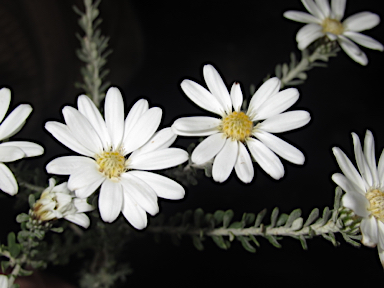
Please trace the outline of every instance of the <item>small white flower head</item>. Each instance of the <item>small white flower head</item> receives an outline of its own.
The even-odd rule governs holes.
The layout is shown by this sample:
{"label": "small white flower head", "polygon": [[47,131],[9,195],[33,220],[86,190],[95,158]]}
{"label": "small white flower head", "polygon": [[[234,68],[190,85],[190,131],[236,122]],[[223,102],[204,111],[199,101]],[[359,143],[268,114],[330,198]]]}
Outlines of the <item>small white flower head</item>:
{"label": "small white flower head", "polygon": [[56,158],[49,163],[46,168],[49,173],[64,175],[70,175],[68,182],[68,188],[74,191],[79,198],[87,198],[101,185],[98,204],[101,217],[105,222],[113,222],[121,212],[134,228],[142,229],[147,226],[147,212],[154,216],[159,211],[157,197],[169,199],[180,199],[184,197],[185,192],[183,187],[171,179],[145,170],[160,170],[178,165],[188,160],[188,153],[181,149],[168,147],[176,140],[176,136],[169,127],[156,132],[160,124],[162,111],[159,107],[149,108],[147,100],[142,99],[136,102],[124,120],[124,103],[120,91],[116,88],[110,88],[106,95],[104,111],[105,120],[89,97],[82,95],[78,97],[78,109],[67,106],[62,109],[66,125],[56,122],[47,122],[45,128],[58,140],[72,150],[84,156],[68,156]]}
{"label": "small white flower head", "polygon": [[330,6],[328,0],[302,0],[302,3],[310,14],[298,11],[285,11],[284,16],[288,19],[307,24],[298,31],[296,38],[299,50],[303,50],[309,45],[316,40],[324,36],[328,37],[332,41],[336,40],[349,57],[361,65],[367,65],[368,61],[366,54],[354,43],[359,44],[364,47],[376,50],[383,51],[383,45],[374,39],[358,32],[371,29],[380,23],[380,19],[378,15],[370,12],[361,12],[351,16],[341,22],[344,15],[346,0],[332,0]]}
{"label": "small white flower head", "polygon": [[[15,178],[11,170],[3,163],[12,162],[27,157],[37,156],[43,154],[44,150],[40,145],[31,142],[23,141],[9,141],[0,143],[0,190],[11,195],[15,195],[18,191],[18,186]],[[11,99],[11,91],[7,88],[2,88],[0,91],[0,141],[6,140],[21,130],[25,123],[27,118],[32,111],[32,107],[27,104],[22,104],[17,107],[4,119],[5,116],[8,110]]]}
{"label": "small white flower head", "polygon": [[274,179],[280,179],[284,174],[284,168],[277,155],[295,164],[304,164],[304,155],[296,148],[272,134],[292,130],[306,125],[310,120],[310,114],[305,111],[293,111],[282,113],[298,100],[299,94],[297,89],[290,88],[280,92],[280,79],[272,78],[267,81],[256,91],[251,100],[247,111],[242,111],[243,95],[239,83],[235,82],[229,93],[221,77],[214,67],[206,64],[203,69],[205,81],[210,91],[190,80],[184,80],[181,84],[182,89],[188,97],[200,107],[219,116],[219,118],[206,116],[188,117],[177,119],[172,126],[173,131],[178,135],[187,136],[209,136],[196,147],[191,156],[192,162],[198,165],[205,163],[213,159],[212,176],[215,181],[222,182],[228,178],[234,168],[239,179],[245,183],[251,182],[254,176],[254,171],[250,152],[256,162]]}
{"label": "small white flower head", "polygon": [[342,204],[353,211],[357,215],[363,218],[360,227],[363,238],[362,243],[367,246],[374,247],[377,245],[381,263],[384,268],[384,152],[381,154],[378,165],[376,167],[374,140],[372,133],[368,129],[364,141],[364,150],[362,149],[359,137],[354,133],[352,133],[357,169],[343,152],[337,146],[332,149],[342,173],[336,173],[332,175],[332,180],[346,192],[342,199]]}
{"label": "small white flower head", "polygon": [[95,210],[93,206],[87,203],[86,199],[77,198],[74,192],[69,190],[66,182],[56,185],[55,179],[51,178],[49,180],[49,187],[46,188],[41,195],[39,200],[35,202],[32,211],[33,218],[43,222],[45,222],[63,218],[85,228],[89,228],[90,222],[88,216],[84,212]]}

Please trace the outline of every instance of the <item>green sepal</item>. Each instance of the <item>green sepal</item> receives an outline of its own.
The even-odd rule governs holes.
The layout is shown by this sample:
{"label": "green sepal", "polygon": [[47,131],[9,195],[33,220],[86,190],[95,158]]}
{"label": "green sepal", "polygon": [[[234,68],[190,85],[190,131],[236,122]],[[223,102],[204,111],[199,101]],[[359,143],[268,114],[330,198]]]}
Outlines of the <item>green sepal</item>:
{"label": "green sepal", "polygon": [[241,236],[237,236],[237,238],[241,241],[243,248],[252,253],[255,253],[256,252],[256,248],[255,248],[249,243],[250,239],[248,237],[240,235]]}
{"label": "green sepal", "polygon": [[223,227],[226,228],[227,228],[232,220],[233,216],[234,216],[234,212],[233,211],[229,209],[224,212],[223,219]]}

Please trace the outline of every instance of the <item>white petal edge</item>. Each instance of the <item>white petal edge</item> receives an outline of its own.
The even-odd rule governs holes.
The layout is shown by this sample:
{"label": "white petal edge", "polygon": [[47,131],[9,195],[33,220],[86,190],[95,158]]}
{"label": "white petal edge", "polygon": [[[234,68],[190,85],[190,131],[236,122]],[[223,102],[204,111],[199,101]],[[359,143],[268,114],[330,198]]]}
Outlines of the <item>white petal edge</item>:
{"label": "white petal edge", "polygon": [[235,165],[237,159],[238,153],[238,146],[237,141],[227,138],[223,147],[216,156],[213,163],[212,172],[212,176],[215,181],[221,183],[227,180],[233,169]]}
{"label": "white petal edge", "polygon": [[205,116],[197,116],[193,117],[185,117],[177,119],[172,125],[172,129],[175,134],[182,136],[206,136],[218,133],[222,120],[216,118]]}
{"label": "white petal edge", "polygon": [[12,196],[18,193],[18,186],[15,178],[13,174],[9,168],[7,166],[0,162],[0,190]]}
{"label": "white petal edge", "polygon": [[0,91],[0,124],[4,118],[4,117],[8,110],[11,99],[11,93],[10,89],[6,88],[1,88]]}
{"label": "white petal edge", "polygon": [[268,118],[262,122],[258,124],[257,129],[263,130],[272,133],[277,133],[284,132],[299,128],[305,126],[309,122],[311,118],[310,114],[306,111],[288,111],[290,112],[285,112]]}
{"label": "white petal edge", "polygon": [[124,104],[121,93],[118,88],[112,87],[108,89],[106,94],[104,111],[105,119],[106,126],[112,142],[112,146],[114,150],[118,149],[123,139],[125,127],[124,124]]}
{"label": "white petal edge", "polygon": [[23,151],[25,155],[24,157],[32,157],[42,155],[44,152],[44,148],[41,146],[35,143],[27,141],[11,141],[9,142],[1,143],[0,146],[10,146],[17,147]]}
{"label": "white petal edge", "polygon": [[138,205],[137,204],[129,194],[129,193],[124,192],[123,194],[124,198],[124,204],[122,210],[123,215],[132,226],[137,229],[140,230],[144,229],[147,225],[147,216],[145,210]]}
{"label": "white petal edge", "polygon": [[203,164],[215,157],[223,147],[225,143],[226,139],[225,135],[222,133],[217,133],[210,136],[205,139],[200,143],[198,145],[194,150],[192,153],[191,158],[192,162],[193,162],[199,165]]}
{"label": "white petal edge", "polygon": [[32,111],[32,107],[28,104],[21,104],[13,110],[0,125],[0,140],[8,138],[12,136],[18,132],[23,126],[24,125],[27,118],[30,114]]}
{"label": "white petal edge", "polygon": [[238,154],[237,159],[235,165],[235,171],[238,177],[242,182],[246,183],[250,183],[252,180],[254,176],[254,170],[252,160],[244,144],[239,141],[238,142]]}
{"label": "white petal edge", "polygon": [[180,164],[188,160],[188,153],[182,149],[176,148],[168,148],[165,149],[153,151],[143,154],[138,155],[133,157],[132,155],[128,159],[128,165],[129,169],[148,170],[159,170],[169,168]]}
{"label": "white petal edge", "polygon": [[123,189],[120,183],[107,180],[103,182],[100,191],[99,198],[98,202],[100,214],[103,221],[110,223],[116,220],[122,209],[123,203]]}

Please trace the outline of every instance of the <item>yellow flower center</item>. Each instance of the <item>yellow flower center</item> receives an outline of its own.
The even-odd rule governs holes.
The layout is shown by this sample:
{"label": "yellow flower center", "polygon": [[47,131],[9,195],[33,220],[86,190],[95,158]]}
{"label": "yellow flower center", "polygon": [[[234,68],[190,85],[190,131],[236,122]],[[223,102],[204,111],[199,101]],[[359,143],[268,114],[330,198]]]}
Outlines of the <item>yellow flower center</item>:
{"label": "yellow flower center", "polygon": [[233,112],[222,119],[222,130],[226,135],[234,140],[242,141],[243,142],[247,137],[251,136],[253,125],[253,123],[247,115],[243,112]]}
{"label": "yellow flower center", "polygon": [[125,157],[118,151],[105,151],[101,154],[96,156],[96,163],[97,163],[99,167],[99,171],[105,175],[107,177],[111,179],[120,177],[121,173],[124,173],[126,170],[125,161],[126,163]]}
{"label": "yellow flower center", "polygon": [[323,33],[327,33],[328,32],[333,34],[338,35],[342,34],[344,32],[344,28],[341,22],[335,19],[333,19],[327,18],[323,20],[322,25],[323,29]]}
{"label": "yellow flower center", "polygon": [[370,206],[368,209],[374,217],[384,223],[384,193],[378,189],[374,189],[366,193],[366,195],[365,195],[368,200],[370,204]]}

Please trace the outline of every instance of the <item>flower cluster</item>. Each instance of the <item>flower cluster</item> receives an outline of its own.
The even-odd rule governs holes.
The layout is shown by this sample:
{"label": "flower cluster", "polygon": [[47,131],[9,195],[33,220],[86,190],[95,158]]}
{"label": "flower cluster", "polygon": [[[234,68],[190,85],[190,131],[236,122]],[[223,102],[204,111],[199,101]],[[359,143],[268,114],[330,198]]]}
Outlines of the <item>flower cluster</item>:
{"label": "flower cluster", "polygon": [[234,167],[238,178],[245,183],[251,182],[254,176],[254,170],[251,157],[245,146],[247,146],[254,160],[274,179],[280,179],[284,174],[284,167],[276,154],[289,161],[296,164],[303,164],[305,159],[303,153],[296,148],[272,134],[292,130],[306,125],[310,120],[310,114],[305,111],[294,111],[284,112],[298,100],[299,94],[298,89],[290,88],[279,92],[281,81],[277,78],[268,79],[255,93],[250,100],[247,111],[242,111],[243,95],[239,83],[235,82],[229,93],[221,77],[214,67],[206,64],[203,69],[205,81],[210,91],[190,80],[183,80],[181,86],[186,95],[201,108],[220,116],[220,118],[207,116],[187,117],[177,119],[171,127],[176,134],[184,136],[209,136],[200,143],[193,152],[191,158],[194,163],[201,164],[213,160],[212,175],[215,181],[221,182],[226,181]]}
{"label": "flower cluster", "polygon": [[75,193],[67,188],[67,182],[64,182],[57,186],[54,178],[49,178],[49,187],[44,190],[39,200],[35,202],[32,211],[32,217],[40,221],[45,222],[63,218],[85,228],[89,228],[90,221],[87,215],[82,212],[87,212],[93,210],[93,206],[88,204],[86,199],[80,199],[75,196]]}
{"label": "flower cluster", "polygon": [[[18,186],[15,177],[9,168],[2,163],[7,162],[12,162],[26,157],[30,157],[42,155],[44,151],[43,147],[35,143],[24,141],[11,141],[7,142],[0,143],[0,190],[11,195],[15,195],[18,191]],[[8,115],[4,121],[3,120],[8,110],[11,99],[11,91],[7,88],[1,88],[0,93],[0,141],[4,141],[14,135],[22,129],[29,115],[32,111],[32,107],[28,104],[22,104],[17,107]]]}
{"label": "flower cluster", "polygon": [[379,16],[370,12],[361,12],[351,16],[342,21],[344,15],[346,0],[332,0],[330,6],[328,0],[320,0],[316,1],[310,0],[302,0],[302,3],[310,14],[298,11],[286,11],[283,17],[299,22],[308,24],[300,29],[296,35],[296,39],[298,43],[298,48],[302,50],[308,47],[309,44],[322,37],[325,36],[332,41],[337,41],[341,47],[353,60],[362,65],[366,65],[368,62],[367,56],[354,42],[368,48],[383,51],[384,48],[382,44],[374,39],[358,32],[371,29],[379,24],[380,20]]}
{"label": "flower cluster", "polygon": [[159,211],[157,197],[169,199],[182,199],[185,193],[183,186],[168,178],[145,170],[157,170],[164,169],[178,165],[188,160],[188,155],[186,151],[176,148],[169,148],[177,137],[169,127],[156,132],[160,124],[162,111],[159,107],[149,108],[147,100],[142,99],[136,102],[124,121],[124,103],[120,91],[116,88],[110,88],[106,94],[104,111],[105,121],[93,102],[85,94],[78,97],[78,109],[67,106],[62,109],[66,125],[58,122],[47,122],[45,127],[55,138],[72,150],[84,156],[66,156],[57,158],[48,163],[46,168],[48,172],[60,175],[70,175],[68,182],[68,189],[75,191],[77,197],[87,198],[101,185],[98,202],[101,218],[106,222],[113,222],[121,212],[134,228],[141,229],[147,227],[147,219],[146,212],[154,216]]}
{"label": "flower cluster", "polygon": [[384,152],[381,154],[378,165],[376,167],[374,140],[372,132],[367,130],[364,141],[364,150],[362,150],[361,144],[358,136],[352,132],[354,146],[354,150],[358,171],[345,154],[337,147],[333,147],[333,152],[343,174],[339,173],[333,174],[332,178],[335,183],[343,189],[346,193],[342,198],[342,202],[344,206],[354,211],[354,213],[363,218],[360,226],[363,237],[362,242],[365,246],[374,247],[377,245],[380,259],[384,268]]}

